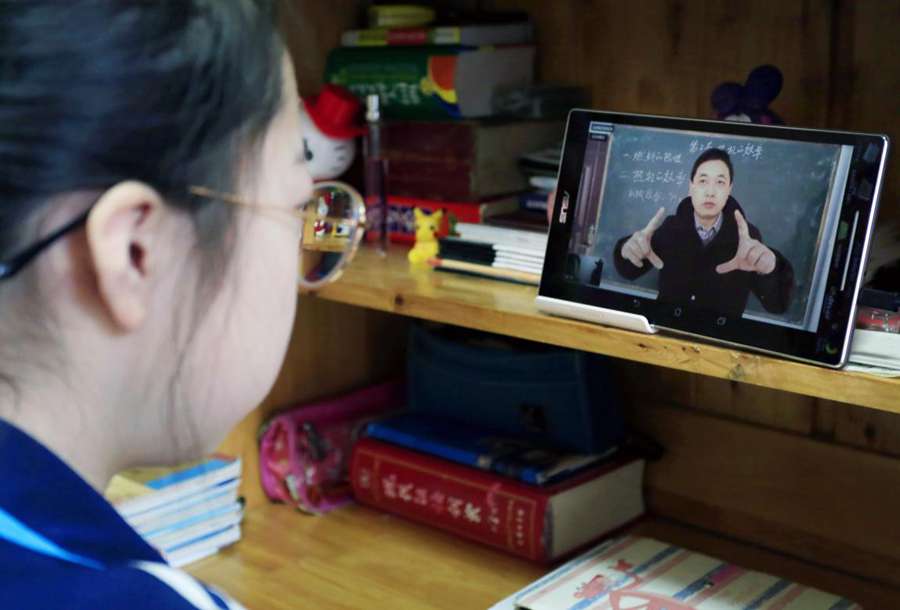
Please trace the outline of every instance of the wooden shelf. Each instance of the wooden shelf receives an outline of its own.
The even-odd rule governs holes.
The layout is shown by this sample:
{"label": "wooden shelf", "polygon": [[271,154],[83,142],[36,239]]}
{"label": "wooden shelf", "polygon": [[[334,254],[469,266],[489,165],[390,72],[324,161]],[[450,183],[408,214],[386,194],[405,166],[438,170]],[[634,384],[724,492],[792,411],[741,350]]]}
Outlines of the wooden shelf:
{"label": "wooden shelf", "polygon": [[[215,556],[190,566],[188,571],[206,582],[223,588],[249,608],[272,610],[362,608],[390,608],[395,610],[452,609],[486,609],[545,573],[550,569],[437,530],[408,522],[388,514],[353,505],[321,517],[305,516],[286,506],[266,504],[249,510],[245,518],[243,540]],[[665,521],[648,521],[635,527],[632,531],[719,557],[752,569],[761,570],[852,598],[867,608],[900,608],[899,591]]]}
{"label": "wooden shelf", "polygon": [[641,334],[595,324],[569,320],[540,313],[535,306],[536,287],[434,271],[426,266],[412,266],[406,259],[407,248],[395,245],[384,258],[370,247],[363,247],[340,280],[316,293],[317,298],[573,348],[640,362],[896,413],[900,413],[900,380],[829,369],[667,336]]}

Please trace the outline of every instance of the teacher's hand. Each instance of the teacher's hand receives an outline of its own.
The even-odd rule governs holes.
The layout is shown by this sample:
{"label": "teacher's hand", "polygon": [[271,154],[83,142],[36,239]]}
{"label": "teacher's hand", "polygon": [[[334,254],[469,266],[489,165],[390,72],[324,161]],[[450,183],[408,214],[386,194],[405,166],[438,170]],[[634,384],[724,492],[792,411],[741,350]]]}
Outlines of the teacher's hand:
{"label": "teacher's hand", "polygon": [[621,253],[622,257],[628,260],[634,265],[639,268],[643,267],[643,260],[649,260],[652,265],[658,269],[662,269],[664,265],[663,261],[653,250],[651,246],[651,239],[654,233],[662,224],[664,219],[665,211],[665,207],[660,207],[658,211],[644,228],[634,233],[623,245],[621,249]]}
{"label": "teacher's hand", "polygon": [[776,266],[776,258],[774,252],[761,242],[750,236],[748,224],[740,212],[736,210],[735,215],[739,237],[737,251],[732,259],[716,266],[716,272],[720,274],[730,273],[737,270],[754,272],[765,275],[773,272]]}

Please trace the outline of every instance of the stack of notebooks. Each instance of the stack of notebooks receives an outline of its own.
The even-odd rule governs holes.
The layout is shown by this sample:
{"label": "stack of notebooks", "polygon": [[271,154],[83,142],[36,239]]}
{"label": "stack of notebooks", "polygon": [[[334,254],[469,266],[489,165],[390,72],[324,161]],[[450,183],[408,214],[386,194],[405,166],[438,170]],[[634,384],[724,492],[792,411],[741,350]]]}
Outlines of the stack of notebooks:
{"label": "stack of notebooks", "polygon": [[439,240],[439,253],[432,263],[436,269],[472,274],[535,285],[540,283],[549,227],[547,216],[548,197],[555,188],[561,150],[561,142],[525,152],[518,157],[517,173],[530,188],[518,194],[518,206],[513,210],[505,210],[485,216],[480,224],[463,222],[456,224],[454,233]]}
{"label": "stack of notebooks", "polygon": [[858,309],[847,369],[887,377],[900,377],[900,294],[868,289],[864,289],[860,297],[861,304]]}
{"label": "stack of notebooks", "polygon": [[848,369],[886,377],[900,377],[900,333],[856,328],[852,340]]}
{"label": "stack of notebooks", "polygon": [[438,256],[432,260],[433,267],[438,270],[465,273],[518,282],[537,285],[540,281],[547,241],[547,233],[539,223],[532,228],[505,226],[499,226],[487,219],[483,224],[467,223],[457,223],[455,236],[440,238]]}
{"label": "stack of notebooks", "polygon": [[645,512],[642,491],[644,460],[612,449],[601,455],[580,455],[499,434],[469,423],[463,424],[430,414],[410,411],[369,423],[365,436],[354,445],[351,462],[351,480],[355,498],[362,503],[539,562],[551,562],[638,519]]}
{"label": "stack of notebooks", "polygon": [[199,460],[174,467],[137,468],[121,472],[113,478],[104,494],[127,522],[150,544],[159,550],[171,566],[179,567],[213,554],[240,539],[240,523],[243,512],[243,500],[237,496],[241,472],[241,459],[217,454]]}

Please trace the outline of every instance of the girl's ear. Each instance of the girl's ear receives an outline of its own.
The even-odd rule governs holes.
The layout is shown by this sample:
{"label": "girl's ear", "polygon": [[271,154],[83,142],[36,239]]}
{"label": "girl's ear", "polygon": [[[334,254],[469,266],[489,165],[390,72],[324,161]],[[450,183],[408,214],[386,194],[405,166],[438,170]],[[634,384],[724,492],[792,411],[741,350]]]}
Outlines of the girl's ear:
{"label": "girl's ear", "polygon": [[158,271],[156,263],[161,254],[160,249],[165,243],[160,237],[160,219],[164,210],[162,198],[158,192],[146,184],[134,181],[127,181],[118,184],[106,191],[94,205],[88,217],[86,230],[88,247],[101,300],[105,305],[113,322],[122,330],[131,331],[140,327],[146,315],[152,291],[154,272]]}

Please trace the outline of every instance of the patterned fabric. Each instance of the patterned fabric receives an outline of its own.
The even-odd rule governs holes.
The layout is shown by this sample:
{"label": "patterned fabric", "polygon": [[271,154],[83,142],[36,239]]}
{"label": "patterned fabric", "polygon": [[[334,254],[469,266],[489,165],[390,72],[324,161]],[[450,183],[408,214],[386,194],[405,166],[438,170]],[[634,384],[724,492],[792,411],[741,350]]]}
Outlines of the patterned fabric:
{"label": "patterned fabric", "polygon": [[184,573],[167,565],[157,551],[145,542],[118,514],[108,502],[56,456],[22,431],[0,419],[0,525],[0,608],[12,610],[94,610],[100,608],[112,610],[245,610],[241,605]]}

